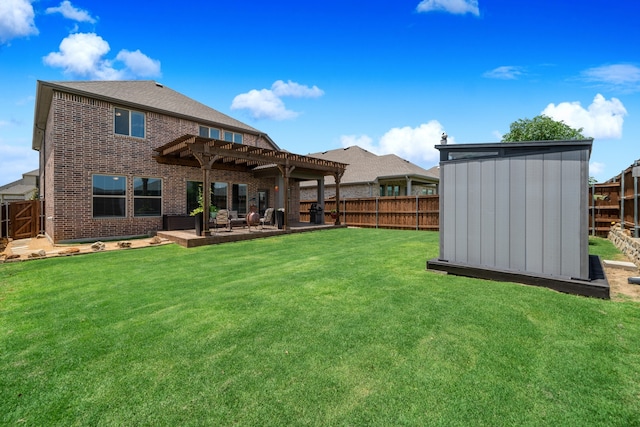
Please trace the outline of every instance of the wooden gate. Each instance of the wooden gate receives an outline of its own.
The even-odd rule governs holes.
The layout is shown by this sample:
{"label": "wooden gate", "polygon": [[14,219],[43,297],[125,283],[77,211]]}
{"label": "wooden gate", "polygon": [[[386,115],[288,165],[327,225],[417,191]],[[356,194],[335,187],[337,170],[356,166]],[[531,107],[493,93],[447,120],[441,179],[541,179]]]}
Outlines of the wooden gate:
{"label": "wooden gate", "polygon": [[40,202],[35,200],[12,202],[9,204],[10,226],[10,234],[13,239],[18,239],[35,237],[39,231],[39,206]]}

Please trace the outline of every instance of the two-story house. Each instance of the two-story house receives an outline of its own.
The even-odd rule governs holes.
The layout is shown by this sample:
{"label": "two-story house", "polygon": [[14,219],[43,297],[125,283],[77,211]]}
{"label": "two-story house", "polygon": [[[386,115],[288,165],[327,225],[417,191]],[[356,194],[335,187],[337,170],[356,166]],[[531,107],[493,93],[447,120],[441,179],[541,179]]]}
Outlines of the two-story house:
{"label": "two-story house", "polygon": [[38,81],[34,118],[33,149],[40,153],[40,198],[45,201],[45,231],[54,242],[141,235],[162,229],[163,215],[187,214],[198,205],[198,188],[211,188],[210,192],[203,191],[205,204],[245,213],[253,203],[262,211],[269,207],[286,209],[285,222],[299,219],[299,181],[312,179],[322,182],[326,175],[340,179],[346,164],[283,152],[267,134],[153,81],[80,81],[52,82]]}

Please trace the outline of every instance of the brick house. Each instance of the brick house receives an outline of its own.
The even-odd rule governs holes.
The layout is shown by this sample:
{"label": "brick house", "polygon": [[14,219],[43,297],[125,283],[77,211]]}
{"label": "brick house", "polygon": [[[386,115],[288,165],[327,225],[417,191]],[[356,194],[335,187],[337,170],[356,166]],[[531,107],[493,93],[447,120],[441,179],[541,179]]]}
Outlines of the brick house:
{"label": "brick house", "polygon": [[[340,182],[340,194],[342,198],[356,198],[386,196],[428,195],[438,194],[439,170],[437,166],[427,170],[393,154],[379,156],[358,146],[353,146],[317,153],[309,154],[309,156],[346,163],[348,165]],[[300,183],[302,200],[315,200],[318,186],[317,182],[310,181]],[[329,176],[324,182],[324,199],[330,199],[335,197],[336,189],[335,181]]]}
{"label": "brick house", "polygon": [[34,118],[33,149],[40,152],[40,198],[45,200],[45,232],[55,242],[144,235],[163,228],[163,215],[186,215],[198,205],[198,189],[210,187],[212,192],[203,192],[205,204],[236,211],[241,215],[247,212],[251,204],[263,211],[268,207],[285,208],[285,224],[299,219],[299,182],[303,179],[323,180],[329,174],[339,181],[346,165],[281,151],[268,135],[154,81],[84,81],[52,82],[38,81]]}

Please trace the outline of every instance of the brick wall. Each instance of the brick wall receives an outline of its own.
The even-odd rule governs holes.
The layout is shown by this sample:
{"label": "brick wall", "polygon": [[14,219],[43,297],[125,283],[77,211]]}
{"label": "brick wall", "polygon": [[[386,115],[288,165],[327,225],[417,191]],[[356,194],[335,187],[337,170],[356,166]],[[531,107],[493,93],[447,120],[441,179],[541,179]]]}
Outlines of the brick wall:
{"label": "brick wall", "polygon": [[[201,168],[160,164],[153,157],[156,153],[154,149],[187,133],[198,134],[199,123],[152,112],[146,112],[146,137],[142,139],[114,134],[114,105],[106,102],[80,96],[54,91],[41,158],[43,167],[41,171],[44,190],[42,195],[46,201],[46,232],[55,242],[80,239],[95,239],[111,237],[141,235],[162,228],[162,217],[133,217],[133,177],[162,178],[162,210],[164,214],[186,214],[186,181],[203,181]],[[92,218],[92,178],[94,174],[121,175],[127,177],[126,218]],[[248,184],[249,199],[256,194],[258,189],[273,188],[274,178],[254,178],[250,173],[215,169],[211,174],[211,182],[228,182],[228,200],[231,201],[231,183]],[[244,134],[244,144],[273,148],[266,140],[255,135]],[[274,204],[273,195],[270,191],[270,206]]]}
{"label": "brick wall", "polygon": [[[340,184],[340,195],[341,199],[354,198],[375,197],[379,195],[379,186],[377,185],[370,186],[366,184],[351,185],[347,184]],[[301,187],[300,196],[302,200],[317,200],[317,186],[311,187]],[[325,186],[325,200],[328,199],[335,198],[335,185],[330,186]]]}

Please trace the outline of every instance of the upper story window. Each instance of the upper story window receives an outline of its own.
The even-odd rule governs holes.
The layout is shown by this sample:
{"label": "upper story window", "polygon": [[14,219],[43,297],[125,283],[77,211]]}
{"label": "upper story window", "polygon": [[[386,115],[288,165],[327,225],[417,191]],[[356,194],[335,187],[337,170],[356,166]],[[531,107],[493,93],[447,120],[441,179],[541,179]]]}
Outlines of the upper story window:
{"label": "upper story window", "polygon": [[204,137],[218,139],[220,139],[220,130],[216,128],[212,128],[204,126],[199,126],[199,136]]}
{"label": "upper story window", "polygon": [[224,131],[224,140],[227,141],[242,144],[243,142],[243,135],[238,133],[228,131]]}
{"label": "upper story window", "polygon": [[115,126],[115,133],[117,134],[131,136],[141,138],[145,138],[145,114],[142,112],[124,109],[122,108],[114,108],[115,116],[114,120]]}

